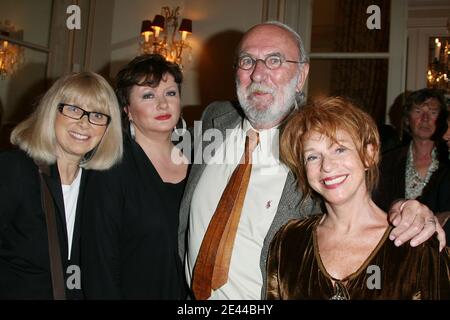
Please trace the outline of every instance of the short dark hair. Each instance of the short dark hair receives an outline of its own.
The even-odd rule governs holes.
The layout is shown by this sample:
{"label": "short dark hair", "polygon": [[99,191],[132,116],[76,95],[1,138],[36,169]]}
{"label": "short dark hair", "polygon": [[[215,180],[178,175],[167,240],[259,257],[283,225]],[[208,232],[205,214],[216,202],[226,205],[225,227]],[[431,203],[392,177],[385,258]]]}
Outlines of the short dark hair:
{"label": "short dark hair", "polygon": [[418,106],[422,104],[429,99],[433,98],[437,100],[439,104],[439,114],[436,120],[436,129],[431,139],[434,141],[439,140],[447,130],[447,117],[448,115],[445,98],[442,90],[435,89],[429,88],[425,88],[413,92],[408,96],[405,102],[404,112],[403,117],[404,127],[409,134],[411,134],[409,126],[407,121],[410,114],[414,106]]}
{"label": "short dark hair", "polygon": [[165,74],[169,74],[173,76],[178,86],[179,91],[180,91],[183,78],[182,72],[178,64],[167,61],[164,57],[158,54],[145,54],[136,57],[118,72],[116,79],[116,92],[119,102],[120,107],[122,108],[129,105],[129,101],[131,89],[134,85],[143,86],[157,87]]}

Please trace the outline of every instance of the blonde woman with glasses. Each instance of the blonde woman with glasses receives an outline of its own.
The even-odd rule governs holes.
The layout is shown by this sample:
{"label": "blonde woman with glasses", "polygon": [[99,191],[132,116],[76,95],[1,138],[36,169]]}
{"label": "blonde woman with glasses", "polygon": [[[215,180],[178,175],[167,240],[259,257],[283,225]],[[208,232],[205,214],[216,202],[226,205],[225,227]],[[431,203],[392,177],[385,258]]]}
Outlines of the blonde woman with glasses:
{"label": "blonde woman with glasses", "polygon": [[[61,290],[67,299],[81,299],[79,259],[80,214],[83,205],[84,187],[90,170],[106,170],[119,160],[122,155],[120,110],[113,90],[104,78],[95,73],[86,72],[64,76],[56,81],[43,97],[34,113],[14,129],[11,135],[11,143],[17,146],[18,150],[0,153],[0,299],[55,299],[53,281],[55,276],[50,266],[51,262],[50,252],[54,253],[56,264],[61,264],[64,286]],[[58,241],[48,240],[51,229],[46,222],[48,211],[54,211],[55,237]],[[49,243],[59,242],[59,250],[53,251],[49,249]],[[49,203],[55,208],[48,210]]]}

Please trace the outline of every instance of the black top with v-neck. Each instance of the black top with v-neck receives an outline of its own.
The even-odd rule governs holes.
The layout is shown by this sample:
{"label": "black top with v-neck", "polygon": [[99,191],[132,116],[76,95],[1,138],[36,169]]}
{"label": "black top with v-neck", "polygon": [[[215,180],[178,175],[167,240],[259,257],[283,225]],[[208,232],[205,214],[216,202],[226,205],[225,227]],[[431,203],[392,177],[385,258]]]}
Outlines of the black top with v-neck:
{"label": "black top with v-neck", "polygon": [[177,253],[178,212],[186,180],[173,184],[164,182],[140,146],[128,137],[124,138],[124,158],[120,164],[107,171],[95,173],[88,181],[86,203],[87,211],[82,223],[82,286],[87,299],[183,299],[185,295],[185,285],[181,262]]}

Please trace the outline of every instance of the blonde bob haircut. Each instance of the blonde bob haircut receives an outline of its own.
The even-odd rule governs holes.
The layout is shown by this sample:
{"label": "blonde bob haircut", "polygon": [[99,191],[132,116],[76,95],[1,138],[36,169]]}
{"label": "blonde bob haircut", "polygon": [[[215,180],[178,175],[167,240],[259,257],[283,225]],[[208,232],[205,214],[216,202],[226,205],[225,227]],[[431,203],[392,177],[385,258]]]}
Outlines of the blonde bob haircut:
{"label": "blonde bob haircut", "polygon": [[307,105],[302,109],[294,113],[288,120],[283,129],[280,142],[280,150],[281,158],[290,168],[296,177],[298,186],[303,194],[301,201],[302,205],[307,198],[317,196],[307,182],[304,154],[304,143],[311,132],[316,132],[327,137],[335,143],[337,143],[336,136],[338,130],[344,131],[350,135],[356,147],[359,156],[366,169],[365,180],[367,189],[370,194],[378,182],[379,174],[378,167],[379,159],[380,139],[376,125],[371,116],[364,112],[349,100],[341,97],[332,97],[315,101]]}
{"label": "blonde bob haircut", "polygon": [[80,167],[87,169],[104,170],[109,168],[121,159],[123,149],[120,110],[114,91],[103,77],[93,72],[83,72],[68,75],[58,79],[46,93],[41,100],[35,111],[25,120],[16,126],[12,132],[10,141],[24,151],[35,160],[49,164],[53,164],[57,161],[56,150],[55,120],[57,115],[59,103],[73,104],[89,110],[103,113],[109,115],[111,119],[100,142],[92,151],[88,152],[80,163]]}

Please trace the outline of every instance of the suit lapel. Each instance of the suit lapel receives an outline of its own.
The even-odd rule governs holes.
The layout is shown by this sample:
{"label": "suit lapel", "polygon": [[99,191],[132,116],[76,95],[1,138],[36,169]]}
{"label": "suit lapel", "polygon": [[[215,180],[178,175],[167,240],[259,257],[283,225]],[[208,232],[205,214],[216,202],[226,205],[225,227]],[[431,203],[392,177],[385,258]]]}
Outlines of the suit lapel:
{"label": "suit lapel", "polygon": [[262,299],[265,299],[266,279],[266,263],[271,241],[281,227],[290,220],[295,219],[305,218],[313,214],[320,213],[319,204],[314,202],[312,199],[307,199],[304,204],[300,207],[301,193],[298,189],[294,175],[292,171],[289,171],[286,180],[282,193],[282,195],[273,221],[266,235],[260,257],[260,267],[263,278],[264,279],[261,294]]}
{"label": "suit lapel", "polygon": [[[300,200],[300,193],[297,189],[295,178],[291,170],[290,172],[289,170],[286,180],[274,219],[269,229],[265,239],[265,243],[264,247],[267,247],[273,237],[280,228],[288,221],[292,219],[297,219],[303,217],[301,216],[305,217],[310,213],[305,210],[300,210],[299,206]],[[263,254],[265,253],[263,249]],[[265,256],[264,259],[265,262]]]}
{"label": "suit lapel", "polygon": [[196,152],[202,152],[200,164],[193,164],[189,177],[186,188],[186,192],[188,195],[188,197],[184,197],[183,201],[190,204],[194,190],[207,164],[205,162],[203,156],[203,151],[210,142],[203,139],[203,134],[206,130],[211,129],[215,129],[219,130],[224,138],[223,143],[225,143],[226,133],[226,129],[233,128],[237,126],[241,119],[240,118],[236,118],[235,114],[228,113],[213,119],[211,123],[202,128],[201,134],[196,134],[195,139],[200,139],[202,147],[202,149]]}
{"label": "suit lapel", "polygon": [[201,141],[202,149],[194,150],[194,160],[196,159],[195,154],[197,154],[197,158],[201,160],[199,164],[194,163],[191,168],[180,208],[179,227],[179,253],[182,260],[184,260],[186,231],[188,227],[190,207],[193,194],[203,172],[206,167],[206,164],[203,158],[203,151],[210,141],[204,141],[203,134],[207,129],[215,129],[219,130],[224,138],[223,142],[225,143],[227,129],[232,129],[237,126],[242,119],[235,110],[230,111],[212,118],[210,122],[202,121],[202,128],[196,131],[194,129],[194,141]]}

